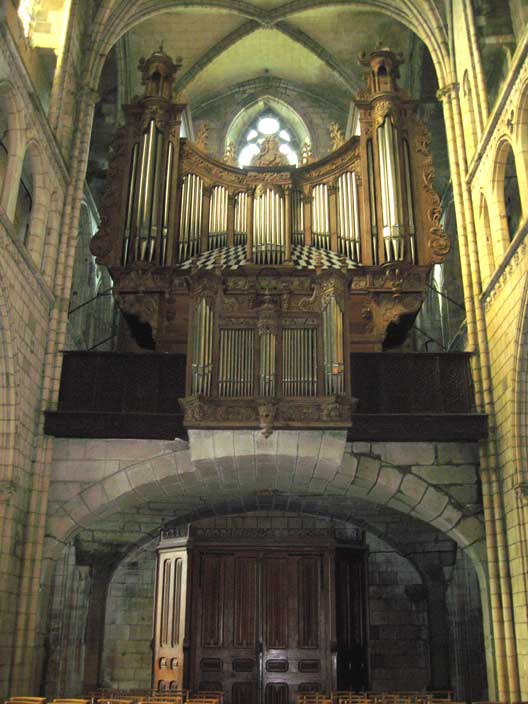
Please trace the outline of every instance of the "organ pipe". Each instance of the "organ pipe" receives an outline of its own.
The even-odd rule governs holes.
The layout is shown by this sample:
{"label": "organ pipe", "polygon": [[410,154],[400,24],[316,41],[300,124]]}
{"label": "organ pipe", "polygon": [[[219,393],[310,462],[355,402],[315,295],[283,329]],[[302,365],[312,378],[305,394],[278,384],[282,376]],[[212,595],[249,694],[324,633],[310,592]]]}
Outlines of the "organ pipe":
{"label": "organ pipe", "polygon": [[284,200],[282,195],[271,189],[267,189],[254,197],[253,254],[255,263],[262,264],[280,264],[284,261],[285,243],[285,223]]}
{"label": "organ pipe", "polygon": [[187,174],[184,179],[182,191],[182,202],[180,220],[179,260],[182,261],[196,255],[199,250],[202,220],[203,181],[196,174]]}
{"label": "organ pipe", "polygon": [[378,138],[383,226],[383,233],[386,261],[402,260],[404,256],[404,245],[403,232],[404,228],[402,191],[401,182],[400,152],[398,141],[398,130],[388,115],[378,129]]}
{"label": "organ pipe", "polygon": [[326,184],[318,184],[313,188],[312,195],[312,222],[313,244],[316,248],[323,249],[330,249],[330,224],[329,213],[328,188]]}
{"label": "organ pipe", "polygon": [[372,139],[367,141],[367,167],[368,179],[369,201],[370,216],[371,224],[371,239],[373,264],[375,265],[379,264],[378,241],[377,207],[376,194],[375,178],[374,171],[374,160]]}
{"label": "organ pipe", "polygon": [[192,394],[210,395],[213,351],[213,312],[211,307],[205,299],[202,299],[198,305],[193,319],[192,340],[192,369],[191,373],[192,381]]}
{"label": "organ pipe", "polygon": [[353,172],[346,172],[340,176],[337,183],[338,187],[338,234],[339,252],[356,262],[360,263],[360,246],[359,209],[357,182],[356,174]]}
{"label": "organ pipe", "polygon": [[411,174],[411,169],[410,150],[408,141],[404,138],[403,143],[404,169],[407,210],[407,214],[409,226],[409,239],[411,254],[411,259],[414,264],[417,264],[416,247],[416,235],[413,196]]}
{"label": "organ pipe", "polygon": [[248,397],[253,395],[253,375],[254,363],[255,331],[251,328],[222,328],[220,332],[220,354],[218,384],[219,397]]}
{"label": "organ pipe", "polygon": [[136,182],[139,147],[138,143],[135,143],[133,148],[131,162],[129,180],[129,186],[127,202],[124,239],[122,255],[122,265],[126,266],[128,259],[134,208],[134,197]]}
{"label": "organ pipe", "polygon": [[174,156],[174,146],[171,141],[168,146],[166,166],[165,180],[163,202],[162,225],[160,255],[160,264],[164,265],[166,262],[166,258],[168,238],[170,199],[172,176],[172,172]]}
{"label": "organ pipe", "polygon": [[234,234],[234,245],[244,245],[247,241],[247,194],[244,192],[240,192],[235,197]]}
{"label": "organ pipe", "polygon": [[292,217],[291,238],[293,245],[304,245],[304,205],[302,193],[298,190],[293,190],[291,196],[291,213]]}
{"label": "organ pipe", "polygon": [[209,238],[208,236],[209,249],[214,249],[227,246],[227,231],[228,209],[228,192],[226,188],[222,186],[217,186],[212,189],[211,195],[209,215]]}
{"label": "organ pipe", "polygon": [[324,391],[325,395],[332,395],[344,393],[344,357],[343,334],[343,313],[334,296],[331,296],[323,310],[323,348],[324,380]]}
{"label": "organ pipe", "polygon": [[260,334],[260,362],[259,385],[259,394],[263,397],[273,397],[275,393],[276,354],[276,335],[270,330],[263,330]]}
{"label": "organ pipe", "polygon": [[283,352],[282,356],[283,372],[282,388],[284,396],[297,397],[315,396],[317,392],[316,334],[316,328],[283,328]]}

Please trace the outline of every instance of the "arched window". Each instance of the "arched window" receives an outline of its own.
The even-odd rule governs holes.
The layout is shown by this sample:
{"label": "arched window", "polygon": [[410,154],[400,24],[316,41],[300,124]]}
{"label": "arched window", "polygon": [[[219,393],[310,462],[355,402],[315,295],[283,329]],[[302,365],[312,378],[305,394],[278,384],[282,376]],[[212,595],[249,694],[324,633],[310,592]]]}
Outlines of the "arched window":
{"label": "arched window", "polygon": [[18,192],[14,221],[14,227],[20,241],[27,245],[28,240],[30,223],[33,206],[33,177],[31,159],[29,149],[24,158]]}
{"label": "arched window", "polygon": [[259,154],[261,145],[266,138],[272,137],[278,142],[279,150],[286,158],[289,164],[297,166],[300,159],[301,145],[293,128],[281,117],[275,112],[268,109],[259,114],[250,124],[241,139],[237,149],[238,159],[238,165],[242,168],[249,166],[254,158]]}
{"label": "arched window", "polygon": [[508,151],[508,155],[506,160],[504,178],[504,204],[508,233],[510,241],[514,238],[522,218],[522,209],[514,153],[510,146]]}
{"label": "arched window", "polygon": [[482,276],[484,285],[488,282],[495,269],[495,261],[493,247],[489,214],[487,202],[484,194],[481,194],[480,211],[480,228],[478,240],[479,248],[479,259],[483,262],[482,271]]}

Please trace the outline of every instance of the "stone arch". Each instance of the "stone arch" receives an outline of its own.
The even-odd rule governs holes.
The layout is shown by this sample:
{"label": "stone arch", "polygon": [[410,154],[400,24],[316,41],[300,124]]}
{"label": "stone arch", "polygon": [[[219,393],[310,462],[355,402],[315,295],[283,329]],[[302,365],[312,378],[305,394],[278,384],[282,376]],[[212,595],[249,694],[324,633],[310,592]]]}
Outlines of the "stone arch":
{"label": "stone arch", "polygon": [[18,189],[13,186],[19,182],[25,146],[25,127],[23,106],[15,89],[10,82],[3,79],[0,83],[0,112],[5,113],[7,126],[7,135],[5,141],[5,146],[7,150],[7,158],[4,176],[0,184],[0,205],[6,212],[9,219],[13,219],[18,193]]}
{"label": "stone arch", "polygon": [[44,165],[43,152],[41,146],[36,140],[32,139],[27,144],[24,161],[30,170],[32,182],[32,201],[28,233],[25,242],[35,264],[40,269],[42,258],[48,216],[49,198],[49,187],[45,180],[47,175]]}
{"label": "stone arch", "polygon": [[[492,196],[492,210],[493,228],[498,234],[499,239],[498,244],[502,246],[502,255],[505,252],[514,236],[523,217],[526,206],[521,199],[526,198],[526,194],[522,195],[523,180],[517,168],[514,146],[509,136],[504,135],[498,142],[493,168],[491,188]],[[507,194],[505,190],[508,184],[512,189],[512,202],[509,206],[506,202]],[[515,219],[510,215],[515,212]],[[508,178],[509,184],[505,183]]]}
{"label": "stone arch", "polygon": [[[48,523],[48,534],[63,542],[69,541],[76,531],[119,510],[140,505],[156,494],[162,497],[181,498],[184,484],[213,477],[197,504],[184,499],[178,514],[182,520],[213,512],[229,513],[253,508],[259,491],[267,491],[277,504],[289,505],[294,497],[303,496],[303,511],[349,519],[355,499],[368,509],[379,506],[421,521],[444,533],[464,549],[483,540],[483,523],[471,513],[465,513],[455,496],[433,482],[435,457],[430,448],[417,444],[410,452],[422,453],[423,468],[418,472],[419,453],[415,463],[411,463],[413,456],[401,457],[396,443],[386,443],[355,454],[344,453],[344,439],[311,432],[311,438],[302,436],[303,447],[299,449],[299,432],[276,431],[268,443],[256,432],[191,431],[190,447],[181,440],[170,443],[135,441],[108,441],[98,444],[97,451],[106,455],[81,463],[86,470],[101,478],[89,484],[80,484],[78,494],[53,506]],[[283,475],[294,471],[294,479],[289,485],[282,483]],[[116,461],[123,454],[130,459]],[[67,466],[72,469],[76,462],[69,461]],[[325,485],[322,495],[317,487]],[[56,464],[60,473],[61,459]]]}
{"label": "stone arch", "polygon": [[514,141],[517,146],[516,155],[519,161],[520,169],[525,174],[528,170],[528,82],[521,88],[519,101],[517,106],[510,117],[515,119],[516,123],[515,131],[513,135]]}

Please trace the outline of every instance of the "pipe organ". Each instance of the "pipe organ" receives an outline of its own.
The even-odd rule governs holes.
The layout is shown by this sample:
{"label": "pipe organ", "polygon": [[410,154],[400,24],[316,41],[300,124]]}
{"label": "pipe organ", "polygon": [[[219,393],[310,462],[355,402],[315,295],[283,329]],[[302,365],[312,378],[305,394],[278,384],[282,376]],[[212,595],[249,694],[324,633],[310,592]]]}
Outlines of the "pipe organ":
{"label": "pipe organ", "polygon": [[[187,396],[182,400],[188,427],[261,427],[268,433],[274,427],[347,427],[356,401],[350,397],[349,352],[382,350],[389,329],[404,329],[420,307],[430,266],[444,260],[450,245],[441,227],[439,200],[431,185],[434,176],[427,132],[416,116],[416,103],[397,87],[398,68],[403,58],[381,48],[362,60],[366,67],[367,87],[356,96],[361,132],[327,156],[298,168],[264,158],[245,170],[225,164],[179,135],[183,106],[172,100],[172,87],[179,65],[159,51],[140,63],[146,93],[125,109],[126,124],[117,134],[102,211],[101,227],[91,245],[98,262],[108,266],[114,281],[114,295],[127,318],[148,325],[157,350],[187,353]],[[141,343],[125,331],[121,339],[126,350]]]}

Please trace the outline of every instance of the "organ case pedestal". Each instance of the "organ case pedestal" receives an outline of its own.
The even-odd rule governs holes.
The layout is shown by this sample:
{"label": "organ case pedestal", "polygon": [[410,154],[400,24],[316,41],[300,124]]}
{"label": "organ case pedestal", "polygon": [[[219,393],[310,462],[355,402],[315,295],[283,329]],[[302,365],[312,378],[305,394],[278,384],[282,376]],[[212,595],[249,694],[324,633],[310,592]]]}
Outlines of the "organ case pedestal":
{"label": "organ case pedestal", "polygon": [[255,514],[225,519],[220,527],[213,519],[190,525],[188,531],[167,531],[161,539],[158,554],[153,681],[155,689],[166,691],[188,688],[197,691],[224,691],[226,704],[293,704],[298,693],[342,688],[363,689],[368,687],[368,666],[366,604],[366,551],[362,534],[350,528],[340,534],[332,523],[308,517],[281,517],[280,529],[276,518]]}
{"label": "organ case pedestal", "polygon": [[222,163],[179,135],[183,106],[171,101],[172,82],[179,66],[160,51],[140,64],[146,93],[125,109],[126,127],[117,135],[99,231],[90,244],[98,262],[110,268],[117,302],[131,327],[123,346],[187,354],[187,391],[183,403],[187,428],[260,427],[267,434],[277,427],[345,428],[351,424],[356,400],[351,398],[348,360],[350,351],[379,351],[390,342],[389,330],[399,342],[420,307],[431,267],[445,259],[450,245],[440,225],[440,203],[432,185],[434,175],[427,132],[416,116],[416,104],[397,84],[401,57],[382,47],[365,59],[368,86],[357,95],[361,132],[328,156],[299,168],[263,162],[244,170]]}

